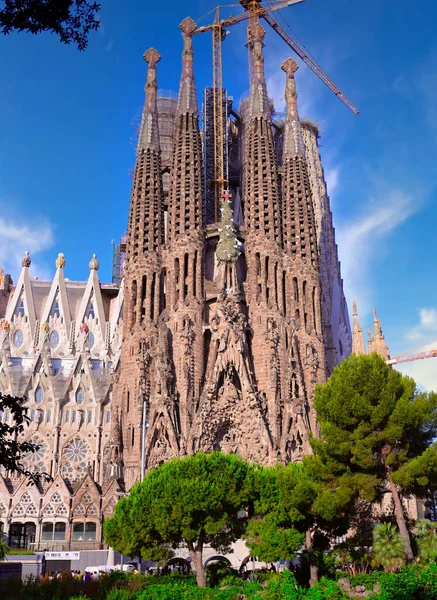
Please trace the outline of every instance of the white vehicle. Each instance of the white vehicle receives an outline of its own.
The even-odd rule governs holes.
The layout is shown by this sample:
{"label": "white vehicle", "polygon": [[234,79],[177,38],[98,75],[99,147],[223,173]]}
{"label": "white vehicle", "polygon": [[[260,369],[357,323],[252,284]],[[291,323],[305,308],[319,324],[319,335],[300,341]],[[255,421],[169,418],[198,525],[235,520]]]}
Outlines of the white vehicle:
{"label": "white vehicle", "polygon": [[135,565],[129,564],[118,564],[116,565],[107,565],[89,566],[85,568],[85,572],[88,572],[94,574],[98,574],[102,572],[104,573],[108,573],[112,571],[119,571],[123,570],[123,572],[133,572],[135,569]]}

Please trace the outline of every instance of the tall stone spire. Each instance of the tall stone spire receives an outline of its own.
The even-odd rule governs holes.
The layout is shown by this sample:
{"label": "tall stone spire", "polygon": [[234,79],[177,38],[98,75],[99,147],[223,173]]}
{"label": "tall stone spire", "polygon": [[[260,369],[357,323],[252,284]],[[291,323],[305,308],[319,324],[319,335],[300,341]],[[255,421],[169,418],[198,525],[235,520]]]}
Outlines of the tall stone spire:
{"label": "tall stone spire", "polygon": [[378,320],[376,309],[374,309],[374,335],[371,341],[371,350],[369,342],[369,351],[375,352],[381,356],[386,361],[390,356],[389,349],[385,341],[385,338],[382,331],[381,322],[379,318]]}
{"label": "tall stone spire", "polygon": [[143,264],[147,255],[156,253],[164,242],[164,228],[163,195],[161,169],[157,106],[156,102],[157,88],[156,66],[160,59],[160,54],[152,48],[144,53],[143,58],[149,64],[147,79],[145,88],[146,94],[139,139],[132,191],[128,229],[126,270],[131,265],[136,263]]}
{"label": "tall stone spire", "polygon": [[296,84],[294,74],[298,68],[298,64],[292,58],[288,58],[284,62],[281,67],[286,74],[285,100],[286,102],[286,116],[284,130],[283,157],[284,159],[289,157],[298,156],[305,158],[305,148],[301,126],[298,113]]}
{"label": "tall stone spire", "polygon": [[160,150],[159,139],[158,117],[157,106],[157,92],[158,86],[157,82],[156,67],[161,58],[159,54],[154,48],[151,48],[144,53],[143,58],[149,65],[148,69],[146,85],[145,86],[146,97],[143,112],[139,140],[139,148]]}
{"label": "tall stone spire", "polygon": [[297,69],[297,63],[289,57],[283,64],[282,68],[286,75],[285,89],[286,111],[283,154],[282,207],[283,246],[286,260],[285,288],[291,292],[290,296],[291,304],[290,311],[300,354],[301,366],[294,368],[294,376],[304,382],[305,391],[301,392],[299,399],[309,417],[310,430],[313,435],[317,435],[318,427],[313,405],[314,385],[326,381],[326,357],[322,319],[321,299],[322,291],[315,226],[314,210],[302,131],[298,113],[296,85],[294,75]]}
{"label": "tall stone spire", "polygon": [[197,97],[193,66],[193,58],[194,54],[192,40],[193,33],[196,29],[196,24],[191,18],[187,17],[180,23],[180,28],[182,32],[184,45],[182,56],[182,71],[178,99],[177,114],[180,115],[187,113],[193,113],[197,114]]}
{"label": "tall stone spire", "polygon": [[366,351],[362,327],[360,326],[358,318],[357,305],[356,301],[353,301],[353,321],[352,344],[352,353],[356,355],[361,355],[366,354]]}
{"label": "tall stone spire", "polygon": [[198,120],[197,101],[193,65],[193,59],[192,36],[196,26],[194,21],[187,17],[180,25],[184,44],[182,56],[182,73],[180,83],[175,129],[169,203],[169,240],[170,244],[177,239],[195,231],[200,235],[203,230],[203,184],[202,147]]}
{"label": "tall stone spire", "polygon": [[[141,451],[141,436],[136,435],[145,396],[141,387],[144,377],[139,364],[134,357],[138,356],[141,348],[152,345],[160,315],[164,307],[165,285],[162,251],[164,243],[164,204],[157,106],[157,85],[156,66],[161,57],[153,47],[142,56],[149,65],[145,90],[146,94],[136,160],[131,197],[127,236],[126,257],[124,268],[124,305],[123,338],[121,353],[121,369],[114,391],[124,432],[128,432],[129,445],[113,442],[113,462],[117,451],[117,463],[113,463],[113,473],[120,477],[123,464],[123,478],[128,488],[133,484],[139,473],[137,456]],[[116,433],[118,423],[114,422],[113,432]]]}
{"label": "tall stone spire", "polygon": [[262,52],[265,30],[260,24],[256,24],[252,27],[253,41],[253,75],[251,83],[249,119],[247,130],[247,142],[245,146],[244,166],[245,170],[243,179],[244,189],[245,223],[251,235],[262,235],[269,241],[281,243],[280,207],[278,173],[278,169],[274,145],[270,107],[268,99],[264,73],[264,62]]}
{"label": "tall stone spire", "polygon": [[251,32],[252,36],[253,48],[252,52],[253,72],[250,89],[250,118],[263,117],[269,120],[271,112],[268,96],[264,70],[264,59],[262,51],[264,46],[265,29],[258,22],[252,26]]}
{"label": "tall stone spire", "polygon": [[299,258],[314,265],[318,264],[318,258],[314,211],[305,153],[305,149],[301,127],[298,114],[296,88],[294,74],[299,66],[293,59],[289,58],[283,63],[282,68],[286,74],[286,86],[285,90],[286,104],[286,113],[283,154],[283,216],[284,248],[288,254],[294,258]]}

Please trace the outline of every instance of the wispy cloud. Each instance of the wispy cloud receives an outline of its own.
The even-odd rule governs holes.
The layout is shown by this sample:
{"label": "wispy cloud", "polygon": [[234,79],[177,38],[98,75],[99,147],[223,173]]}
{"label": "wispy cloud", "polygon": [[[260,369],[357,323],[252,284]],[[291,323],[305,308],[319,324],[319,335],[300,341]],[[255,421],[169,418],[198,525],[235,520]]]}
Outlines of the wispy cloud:
{"label": "wispy cloud", "polygon": [[419,320],[418,324],[408,330],[405,334],[405,339],[412,341],[423,341],[433,335],[437,336],[437,308],[421,308],[418,312]]}
{"label": "wispy cloud", "polygon": [[376,185],[376,191],[366,204],[364,212],[351,220],[344,221],[337,226],[337,238],[346,294],[349,303],[356,299],[359,304],[361,313],[365,314],[369,312],[371,308],[372,285],[371,278],[371,264],[379,257],[387,252],[386,244],[391,234],[419,208],[417,202],[413,201],[413,196],[403,190],[394,188],[387,190],[386,184],[380,183]]}
{"label": "wispy cloud", "polygon": [[[406,375],[412,377],[415,381],[418,387],[426,391],[433,391],[437,392],[437,358],[429,358],[407,363],[403,363],[396,368]],[[437,344],[434,342],[426,345],[420,349],[421,351],[435,349],[437,348]]]}
{"label": "wispy cloud", "polygon": [[[10,273],[15,281],[20,270],[20,263],[25,251],[29,251],[32,258],[39,253],[48,249],[54,244],[54,239],[53,228],[50,222],[42,219],[38,222],[31,222],[23,216],[15,216],[6,218],[0,217],[0,265],[4,267],[5,272]],[[35,263],[33,259],[32,268],[33,274],[38,276],[41,280],[51,277],[51,269],[42,261],[38,261],[38,257]]]}
{"label": "wispy cloud", "polygon": [[325,178],[327,186],[328,195],[332,198],[338,189],[340,181],[340,172],[341,168],[339,164],[335,166],[325,168]]}

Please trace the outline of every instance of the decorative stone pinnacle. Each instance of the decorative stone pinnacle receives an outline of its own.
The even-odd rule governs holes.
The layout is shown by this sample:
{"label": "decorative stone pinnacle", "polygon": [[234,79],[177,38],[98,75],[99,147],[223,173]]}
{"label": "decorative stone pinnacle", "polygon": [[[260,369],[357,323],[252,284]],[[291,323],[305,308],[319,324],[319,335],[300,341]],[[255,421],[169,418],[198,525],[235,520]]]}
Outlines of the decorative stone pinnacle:
{"label": "decorative stone pinnacle", "polygon": [[306,154],[301,125],[298,113],[296,84],[294,75],[298,68],[298,64],[292,58],[288,58],[283,63],[281,68],[286,74],[285,98],[286,104],[286,114],[284,134],[283,159],[289,158],[295,156],[300,156],[305,158]]}
{"label": "decorative stone pinnacle", "polygon": [[93,256],[90,262],[89,263],[89,269],[92,270],[98,270],[100,265],[99,266],[99,262],[97,259],[96,254],[93,254]]}
{"label": "decorative stone pinnacle", "polygon": [[157,50],[151,47],[144,53],[143,58],[148,64],[147,79],[145,89],[146,95],[142,118],[139,140],[139,148],[160,150],[159,137],[159,130],[157,108],[157,92],[158,86],[157,81],[156,66],[161,58]]}
{"label": "decorative stone pinnacle", "polygon": [[251,26],[250,30],[252,37],[253,42],[256,43],[263,42],[264,38],[265,38],[266,32],[265,28],[259,23],[255,23],[255,24]]}
{"label": "decorative stone pinnacle", "polygon": [[250,33],[253,44],[252,56],[253,68],[253,74],[250,87],[250,114],[251,118],[263,117],[269,119],[271,115],[270,104],[268,98],[264,69],[263,46],[263,40],[265,36],[265,30],[258,22],[250,27]]}
{"label": "decorative stone pinnacle", "polygon": [[357,308],[357,303],[354,299],[353,304],[353,315],[358,315]]}
{"label": "decorative stone pinnacle", "polygon": [[161,57],[157,50],[153,48],[149,48],[143,55],[143,59],[149,64],[149,68],[153,68],[161,59]]}
{"label": "decorative stone pinnacle", "polygon": [[180,28],[182,32],[184,37],[186,36],[191,38],[193,34],[197,27],[197,26],[195,22],[192,18],[188,17],[187,17],[180,23]]}
{"label": "decorative stone pinnacle", "polygon": [[31,263],[31,259],[29,255],[29,251],[26,251],[24,256],[21,261],[21,266],[24,267],[30,267]]}
{"label": "decorative stone pinnacle", "polygon": [[192,39],[193,34],[197,27],[195,22],[190,17],[186,17],[179,26],[182,32],[184,46],[182,54],[182,70],[178,98],[177,114],[180,115],[188,113],[197,113],[197,97],[194,77],[193,64],[193,57],[194,55]]}
{"label": "decorative stone pinnacle", "polygon": [[56,261],[56,268],[59,269],[63,269],[66,263],[66,261],[63,253],[59,253],[57,258]]}
{"label": "decorative stone pinnacle", "polygon": [[283,63],[281,67],[281,68],[287,75],[287,76],[291,78],[294,77],[294,73],[298,70],[299,67],[296,61],[289,57]]}

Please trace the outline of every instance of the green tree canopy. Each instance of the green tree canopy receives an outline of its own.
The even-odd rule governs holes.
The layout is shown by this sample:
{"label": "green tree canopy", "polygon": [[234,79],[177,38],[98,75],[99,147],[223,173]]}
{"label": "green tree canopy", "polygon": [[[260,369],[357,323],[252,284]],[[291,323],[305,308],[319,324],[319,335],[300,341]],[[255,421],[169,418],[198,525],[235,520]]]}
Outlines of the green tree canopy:
{"label": "green tree canopy", "polygon": [[437,447],[434,443],[437,433],[437,393],[419,393],[413,380],[388,367],[383,359],[375,354],[367,356],[351,356],[337,367],[327,383],[316,388],[315,403],[321,434],[320,439],[312,439],[313,449],[328,472],[338,479],[340,487],[354,491],[357,496],[370,501],[381,498],[384,493],[392,494],[396,520],[405,545],[406,560],[411,561],[413,557],[410,539],[403,509],[402,499],[414,493],[424,495],[437,483]]}
{"label": "green tree canopy", "polygon": [[173,459],[148,473],[143,482],[136,484],[132,489],[129,496],[121,500],[117,505],[113,517],[104,523],[105,540],[117,550],[127,554],[140,554],[146,559],[159,560],[171,554],[171,548],[181,543],[186,544],[195,568],[198,583],[202,588],[207,584],[203,562],[203,548],[207,543],[219,552],[229,552],[231,544],[243,535],[247,522],[243,516],[247,510],[251,511],[254,493],[253,476],[255,468],[236,456],[214,452],[210,454],[198,453],[193,456]]}
{"label": "green tree canopy", "polygon": [[280,465],[274,468],[267,468],[256,471],[256,501],[254,507],[254,517],[250,520],[246,535],[246,543],[251,550],[251,554],[267,562],[293,558],[304,543],[307,549],[310,566],[310,582],[312,586],[317,580],[318,572],[313,550],[317,549],[315,538],[321,541],[324,537],[320,532],[335,534],[347,532],[347,513],[354,494],[348,489],[334,487],[332,478],[327,477],[327,471],[315,457],[305,457],[303,464],[291,463],[284,467]]}
{"label": "green tree canopy", "polygon": [[22,442],[18,441],[18,437],[25,429],[29,422],[24,405],[25,398],[19,398],[8,395],[4,395],[0,393],[0,412],[9,414],[8,420],[3,422],[0,419],[0,466],[8,471],[30,477],[33,481],[43,478],[49,481],[51,478],[45,474],[33,473],[23,468],[23,460],[25,456],[38,450],[39,445],[28,442]]}
{"label": "green tree canopy", "polygon": [[0,0],[0,31],[4,34],[8,34],[14,31],[25,31],[33,34],[37,34],[46,31],[54,33],[59,36],[62,43],[69,44],[76,44],[79,50],[83,50],[87,47],[89,31],[98,30],[99,22],[96,17],[100,9],[100,4],[87,0]]}

